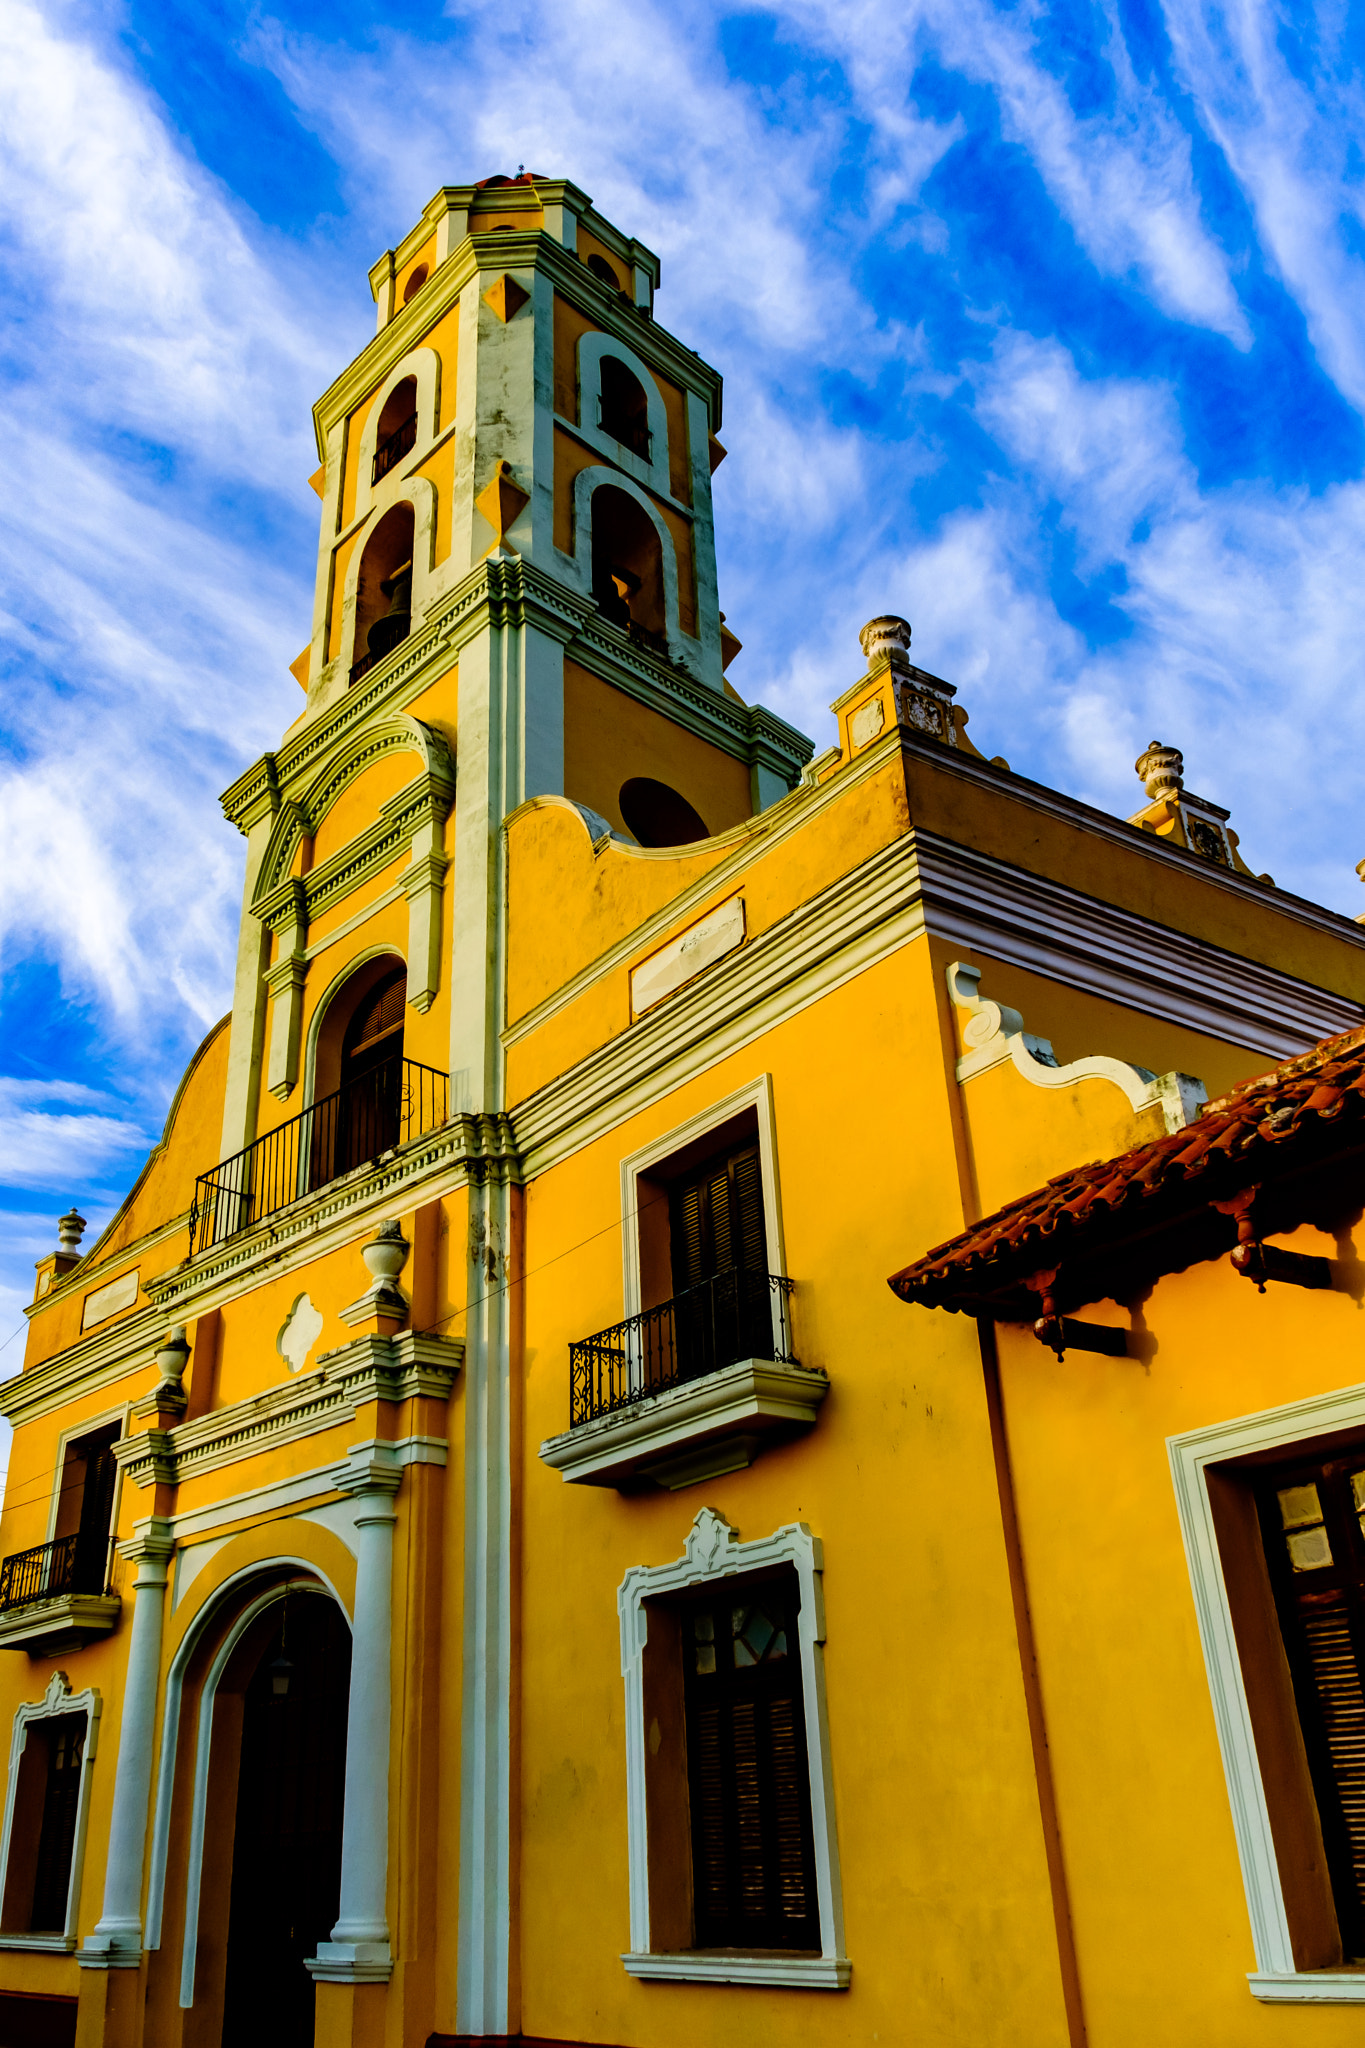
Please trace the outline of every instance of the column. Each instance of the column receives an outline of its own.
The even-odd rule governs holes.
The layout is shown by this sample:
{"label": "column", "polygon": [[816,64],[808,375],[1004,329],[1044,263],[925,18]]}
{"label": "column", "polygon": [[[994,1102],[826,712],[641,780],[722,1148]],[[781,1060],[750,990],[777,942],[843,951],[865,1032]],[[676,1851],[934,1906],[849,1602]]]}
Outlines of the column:
{"label": "column", "polygon": [[83,1968],[137,1967],[142,1957],[142,1886],[155,1734],[155,1713],[159,1684],[165,1591],[174,1543],[167,1522],[153,1517],[130,1542],[120,1547],[123,1556],[136,1564],[133,1613],[126,1670],[102,1916],[77,1957]]}
{"label": "column", "polygon": [[317,1957],[306,1964],[315,1979],[336,1984],[387,1981],[393,1968],[386,1911],[390,1759],[393,1535],[396,1516],[392,1497],[401,1482],[401,1469],[369,1456],[341,1482],[356,1498],[357,1565],[345,1768],[340,1913],[329,1940],[318,1945]]}

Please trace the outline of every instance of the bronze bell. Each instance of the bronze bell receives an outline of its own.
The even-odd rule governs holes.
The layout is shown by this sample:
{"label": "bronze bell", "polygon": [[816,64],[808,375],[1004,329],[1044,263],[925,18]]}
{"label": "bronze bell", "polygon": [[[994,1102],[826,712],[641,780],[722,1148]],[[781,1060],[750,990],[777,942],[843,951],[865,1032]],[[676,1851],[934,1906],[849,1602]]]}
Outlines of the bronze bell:
{"label": "bronze bell", "polygon": [[401,642],[409,633],[411,620],[411,591],[413,563],[409,561],[397,568],[380,583],[381,593],[389,599],[387,611],[370,627],[367,636],[367,651],[372,658],[380,658]]}

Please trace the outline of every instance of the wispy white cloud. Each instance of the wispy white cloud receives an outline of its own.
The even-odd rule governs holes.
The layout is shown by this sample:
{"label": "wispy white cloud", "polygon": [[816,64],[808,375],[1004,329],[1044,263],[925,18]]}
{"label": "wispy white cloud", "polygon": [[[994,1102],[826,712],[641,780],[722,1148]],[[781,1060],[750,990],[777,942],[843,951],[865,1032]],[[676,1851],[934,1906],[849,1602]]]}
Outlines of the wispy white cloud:
{"label": "wispy white cloud", "polygon": [[11,1077],[0,1077],[0,1159],[8,1183],[32,1189],[77,1190],[115,1166],[126,1167],[130,1152],[147,1150],[150,1140],[146,1132],[130,1118],[93,1110],[60,1110],[45,1105],[71,1097],[71,1090]]}
{"label": "wispy white cloud", "polygon": [[[1254,210],[1265,257],[1301,306],[1320,360],[1340,389],[1358,408],[1365,408],[1365,265],[1360,256],[1365,210],[1365,185],[1358,166],[1358,140],[1365,122],[1365,87],[1358,69],[1338,47],[1330,10],[1293,19],[1275,8],[1191,0],[1168,0],[1163,12],[1183,81]],[[1306,77],[1287,62],[1282,40],[1297,29],[1319,61]]]}

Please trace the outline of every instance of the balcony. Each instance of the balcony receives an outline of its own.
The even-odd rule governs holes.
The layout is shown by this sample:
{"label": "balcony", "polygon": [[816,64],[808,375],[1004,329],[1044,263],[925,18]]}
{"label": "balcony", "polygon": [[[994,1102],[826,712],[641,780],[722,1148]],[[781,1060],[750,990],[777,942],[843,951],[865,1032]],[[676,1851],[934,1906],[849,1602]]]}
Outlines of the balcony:
{"label": "balcony", "polygon": [[449,1114],[449,1076],[396,1055],[299,1114],[198,1179],[190,1216],[190,1256],[211,1248],[394,1149],[447,1123]]}
{"label": "balcony", "polygon": [[793,1282],[781,1276],[732,1268],[658,1306],[570,1346],[570,1429],[542,1444],[539,1456],[569,1481],[634,1490],[648,1486],[676,1488],[747,1466],[764,1447],[810,1428],[829,1387],[825,1373],[801,1367],[792,1352],[789,1311]]}
{"label": "balcony", "polygon": [[0,1561],[0,1648],[23,1648],[35,1657],[62,1653],[110,1632],[119,1614],[120,1599],[105,1592],[107,1540],[84,1544],[77,1533],[11,1555]]}

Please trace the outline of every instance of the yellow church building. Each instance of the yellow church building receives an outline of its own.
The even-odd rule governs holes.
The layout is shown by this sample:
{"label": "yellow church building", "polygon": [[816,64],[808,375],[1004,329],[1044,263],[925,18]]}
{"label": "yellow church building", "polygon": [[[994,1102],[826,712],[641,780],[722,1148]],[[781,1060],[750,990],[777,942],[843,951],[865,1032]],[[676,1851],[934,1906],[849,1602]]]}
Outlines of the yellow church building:
{"label": "yellow church building", "polygon": [[[377,332],[315,406],[322,530],[300,717],[223,798],[247,851],[232,1010],[194,1055],[145,1170],[93,1246],[73,1211],[39,1268],[24,1370],[0,1390],[15,1438],[0,1535],[0,1727],[9,1732],[0,1838],[0,2048],[444,2048],[469,2040],[631,2048],[787,2048],[791,2042],[1059,2048],[1353,2040],[1365,1981],[1364,1638],[1355,1634],[1365,1435],[1353,1173],[1341,1049],[1365,1022],[1365,930],[1251,873],[1224,810],[1188,792],[1175,748],[1148,748],[1132,819],[1107,816],[978,752],[951,685],[913,663],[904,619],[874,618],[830,687],[838,737],[824,752],[730,685],[739,643],[719,607],[710,479],[721,458],[721,378],[653,316],[660,262],[570,183],[529,174],[443,189],[370,274]],[[1338,1708],[1312,1691],[1333,1656]]]}

